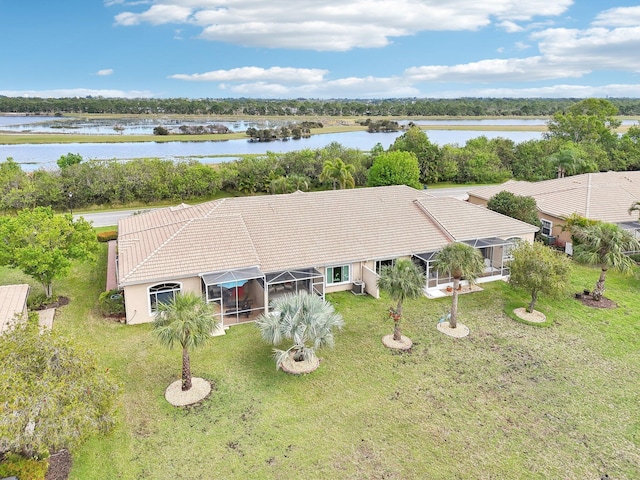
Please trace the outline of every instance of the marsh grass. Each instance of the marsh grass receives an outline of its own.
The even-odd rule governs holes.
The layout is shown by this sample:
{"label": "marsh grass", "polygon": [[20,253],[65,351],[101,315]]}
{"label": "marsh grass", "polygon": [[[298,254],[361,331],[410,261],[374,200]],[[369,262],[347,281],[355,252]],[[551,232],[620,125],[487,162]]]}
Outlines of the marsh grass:
{"label": "marsh grass", "polygon": [[[537,308],[550,318],[547,329],[516,322],[503,313],[507,305],[526,306],[528,297],[502,281],[483,285],[484,291],[460,297],[460,320],[471,329],[470,337],[455,340],[436,331],[436,323],[449,306],[450,299],[406,301],[403,332],[415,342],[411,353],[397,354],[383,347],[380,337],[394,330],[385,313],[392,300],[355,296],[348,292],[327,296],[347,322],[343,331],[337,334],[335,350],[320,350],[321,367],[309,376],[290,376],[274,368],[270,346],[263,343],[254,324],[236,326],[191,355],[193,374],[211,380],[214,392],[200,404],[189,408],[173,408],[162,398],[165,387],[180,376],[180,352],[167,350],[153,339],[149,325],[126,326],[98,317],[94,304],[104,282],[104,253],[96,267],[76,267],[73,276],[55,287],[73,300],[56,317],[56,330],[91,346],[123,387],[117,428],[105,437],[94,437],[74,454],[73,479],[124,479],[295,478],[331,479],[486,478],[598,478],[605,473],[616,479],[640,478],[640,322],[639,279],[609,274],[606,296],[619,303],[616,310],[589,309],[568,295],[561,300],[540,299]],[[572,288],[579,292],[597,279],[597,270],[578,267],[574,272]],[[2,283],[16,275],[3,269]]]}

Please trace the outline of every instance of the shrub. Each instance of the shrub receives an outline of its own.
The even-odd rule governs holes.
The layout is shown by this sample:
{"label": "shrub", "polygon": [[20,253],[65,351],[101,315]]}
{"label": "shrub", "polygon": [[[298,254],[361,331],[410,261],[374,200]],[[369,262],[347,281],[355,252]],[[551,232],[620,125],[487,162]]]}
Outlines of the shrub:
{"label": "shrub", "polygon": [[169,133],[169,131],[164,127],[160,126],[156,126],[155,128],[154,126],[153,133],[155,135],[168,135]]}
{"label": "shrub", "polygon": [[27,300],[27,305],[29,310],[39,310],[48,304],[52,303],[57,301],[57,296],[53,295],[51,298],[47,298],[46,294],[44,293],[34,293],[30,295]]}
{"label": "shrub", "polygon": [[116,230],[108,231],[106,231],[97,233],[97,238],[98,242],[106,242],[117,239],[118,233]]}
{"label": "shrub", "polygon": [[99,297],[99,308],[102,314],[105,316],[124,315],[125,312],[124,297],[123,293],[117,289],[113,289],[113,290],[102,292]]}
{"label": "shrub", "polygon": [[30,458],[26,458],[20,455],[8,453],[10,454],[5,455],[3,460],[0,464],[0,477],[2,478],[14,476],[19,479],[44,480],[48,467],[48,459],[38,460]]}
{"label": "shrub", "polygon": [[[51,452],[57,452],[62,449],[73,450],[81,445],[83,441],[95,434],[108,432],[115,424],[115,412],[119,387],[109,375],[109,369],[100,368],[93,354],[82,345],[60,335],[41,330],[35,325],[28,323],[4,332],[0,339],[0,385],[10,385],[12,388],[0,388],[0,405],[4,407],[0,423],[0,451],[20,454],[28,458],[47,458]],[[23,479],[35,477],[29,476],[19,476]]]}

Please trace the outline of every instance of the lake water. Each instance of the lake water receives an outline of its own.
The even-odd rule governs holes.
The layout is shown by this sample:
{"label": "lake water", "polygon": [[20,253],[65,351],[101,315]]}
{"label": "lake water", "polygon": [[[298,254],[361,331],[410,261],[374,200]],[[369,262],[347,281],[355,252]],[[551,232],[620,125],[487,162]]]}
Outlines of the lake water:
{"label": "lake water", "polygon": [[[346,147],[368,151],[379,142],[386,150],[402,132],[374,133],[354,132],[313,135],[307,139],[269,142],[265,143],[240,140],[196,142],[148,142],[51,144],[33,145],[0,145],[0,162],[10,157],[22,165],[24,170],[34,170],[38,168],[55,169],[60,156],[75,152],[86,159],[129,159],[149,157],[176,160],[194,158],[204,163],[217,163],[232,160],[243,154],[264,154],[268,152],[280,153],[306,149],[320,149],[335,141]],[[250,120],[218,121],[214,119],[195,121],[171,118],[111,118],[88,119],[61,117],[10,115],[0,115],[0,131],[12,133],[39,133],[89,135],[152,135],[154,127],[161,125],[171,130],[177,130],[182,125],[223,124],[232,131],[244,131],[248,128],[272,128],[291,123],[289,120],[266,120],[258,122]],[[398,123],[405,124],[411,121],[425,128],[430,140],[439,145],[451,144],[464,145],[468,140],[482,136],[490,138],[502,137],[518,143],[529,140],[542,138],[542,133],[532,129],[547,123],[547,118],[510,119],[417,119],[397,119]],[[531,126],[532,131],[436,130],[428,130],[432,126]],[[623,120],[622,125],[638,125],[637,120]]]}
{"label": "lake water", "polygon": [[[194,157],[203,163],[217,163],[234,159],[234,155],[247,154],[264,154],[269,151],[279,153],[307,149],[315,149],[322,148],[333,142],[337,142],[346,147],[368,151],[379,142],[386,150],[402,132],[376,133],[354,132],[314,135],[306,139],[269,142],[251,142],[244,140],[193,142],[148,142],[100,143],[43,144],[0,145],[0,161],[10,157],[22,165],[24,170],[34,170],[41,167],[49,169],[57,169],[56,160],[69,153],[79,154],[86,159],[128,159],[148,157],[179,160]],[[484,135],[488,138],[508,138],[517,143],[528,140],[541,138],[542,133],[524,131],[510,132],[488,131],[426,130],[430,140],[438,145],[453,144],[463,145],[467,140]],[[226,158],[213,157],[222,155]]]}

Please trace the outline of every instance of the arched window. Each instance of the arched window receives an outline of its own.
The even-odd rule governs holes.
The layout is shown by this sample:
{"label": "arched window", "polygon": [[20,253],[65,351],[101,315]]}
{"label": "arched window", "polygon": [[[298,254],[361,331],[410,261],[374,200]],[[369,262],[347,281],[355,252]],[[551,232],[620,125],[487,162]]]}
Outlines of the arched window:
{"label": "arched window", "polygon": [[181,291],[181,285],[178,283],[164,283],[151,286],[148,290],[149,292],[150,313],[156,313],[158,303],[166,303],[174,299],[176,294]]}

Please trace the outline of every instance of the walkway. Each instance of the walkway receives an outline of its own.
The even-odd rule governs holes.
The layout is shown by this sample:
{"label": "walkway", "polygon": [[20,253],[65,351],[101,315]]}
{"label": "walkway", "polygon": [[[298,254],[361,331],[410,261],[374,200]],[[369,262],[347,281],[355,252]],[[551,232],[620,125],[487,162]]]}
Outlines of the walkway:
{"label": "walkway", "polygon": [[53,326],[54,319],[55,313],[55,308],[46,309],[38,311],[39,321],[39,325],[41,330],[52,330]]}
{"label": "walkway", "polygon": [[116,261],[117,243],[114,239],[108,242],[108,258],[107,263],[106,286],[106,291],[110,291],[117,288],[116,267]]}

